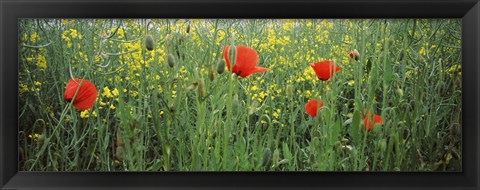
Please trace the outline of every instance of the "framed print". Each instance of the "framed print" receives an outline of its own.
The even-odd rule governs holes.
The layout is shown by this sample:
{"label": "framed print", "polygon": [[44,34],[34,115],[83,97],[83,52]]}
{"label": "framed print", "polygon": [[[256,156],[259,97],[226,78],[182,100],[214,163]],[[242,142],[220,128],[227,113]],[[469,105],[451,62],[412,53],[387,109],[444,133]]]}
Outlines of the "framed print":
{"label": "framed print", "polygon": [[232,189],[296,188],[315,189],[475,189],[479,188],[478,72],[480,37],[480,5],[478,0],[450,1],[286,1],[116,1],[1,1],[0,128],[0,189],[151,189],[190,189],[203,188]]}

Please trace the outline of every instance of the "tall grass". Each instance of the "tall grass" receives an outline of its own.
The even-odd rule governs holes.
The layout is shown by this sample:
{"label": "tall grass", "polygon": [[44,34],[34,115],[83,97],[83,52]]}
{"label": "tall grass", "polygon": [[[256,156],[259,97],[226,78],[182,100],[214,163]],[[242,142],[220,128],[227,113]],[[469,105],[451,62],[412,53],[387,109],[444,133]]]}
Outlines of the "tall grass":
{"label": "tall grass", "polygon": [[[306,19],[292,20],[223,20],[148,19],[128,20],[99,19],[95,20],[37,19],[21,19],[19,23],[19,146],[20,170],[33,171],[461,171],[461,24],[459,19],[337,20]],[[222,49],[228,45],[244,45],[255,49],[259,56],[259,66],[267,67],[269,71],[242,78],[228,71],[217,73],[217,63],[223,59]],[[97,88],[97,100],[91,109],[80,112],[62,98],[69,76],[90,80]],[[328,59],[334,61],[342,69],[327,81],[319,81],[309,64]],[[384,124],[376,124],[371,131],[364,130],[364,109],[383,117]],[[305,113],[304,107],[309,99],[321,99],[326,103],[315,118]],[[145,48],[145,38],[148,34],[154,39],[154,48],[151,52]],[[360,54],[359,60],[351,59],[348,54],[356,48]],[[173,56],[173,68],[166,62],[169,55]]]}

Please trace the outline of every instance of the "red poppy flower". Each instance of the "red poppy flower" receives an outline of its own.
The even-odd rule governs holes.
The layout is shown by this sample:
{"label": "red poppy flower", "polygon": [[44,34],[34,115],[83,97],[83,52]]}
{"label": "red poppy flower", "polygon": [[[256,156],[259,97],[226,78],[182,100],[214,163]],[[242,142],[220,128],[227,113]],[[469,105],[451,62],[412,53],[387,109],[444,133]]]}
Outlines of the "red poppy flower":
{"label": "red poppy flower", "polygon": [[224,58],[227,64],[228,69],[235,73],[243,78],[255,73],[259,73],[266,72],[268,68],[258,67],[256,66],[258,61],[258,55],[255,50],[245,46],[235,46],[236,54],[236,59],[235,61],[232,69],[230,69],[230,61],[228,56],[229,48],[231,46],[226,46],[223,50],[223,52]]}
{"label": "red poppy flower", "polygon": [[70,79],[67,84],[65,90],[64,95],[64,99],[69,102],[72,101],[73,98],[76,92],[79,85],[81,85],[75,98],[73,104],[74,107],[81,111],[86,110],[92,107],[96,99],[97,92],[95,87],[90,81],[82,79],[79,79],[75,78],[74,80]]}
{"label": "red poppy flower", "polygon": [[341,68],[335,65],[334,61],[328,60],[324,60],[326,61],[323,61],[315,63],[311,63],[310,66],[312,67],[316,74],[319,79],[325,81],[327,80],[337,72],[340,71]]}
{"label": "red poppy flower", "polygon": [[305,112],[313,117],[314,117],[318,114],[317,113],[318,108],[323,108],[324,104],[324,102],[322,101],[318,102],[318,100],[309,100],[305,106]]}
{"label": "red poppy flower", "polygon": [[384,122],[381,116],[379,115],[374,114],[373,117],[373,123],[371,122],[372,114],[373,113],[369,112],[368,111],[367,116],[364,120],[364,126],[365,130],[370,131],[373,127],[375,124],[379,124],[383,125],[384,123]]}

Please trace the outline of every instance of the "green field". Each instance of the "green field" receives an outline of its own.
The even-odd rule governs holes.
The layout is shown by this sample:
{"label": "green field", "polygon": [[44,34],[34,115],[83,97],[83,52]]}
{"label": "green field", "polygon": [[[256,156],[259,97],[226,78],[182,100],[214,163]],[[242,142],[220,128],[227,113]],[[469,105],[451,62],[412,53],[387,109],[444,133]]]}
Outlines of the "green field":
{"label": "green field", "polygon": [[[95,19],[19,19],[19,134],[19,169],[23,171],[462,171],[462,153],[461,19],[326,19],[271,20],[261,19],[240,20],[226,19]],[[97,98],[90,108],[82,111],[74,104],[86,96],[76,86],[72,92],[76,95],[71,101],[65,100],[67,83],[71,78],[86,79],[97,89],[90,97]],[[310,64],[330,60],[340,69],[325,80],[318,77]],[[268,70],[244,76],[248,69],[243,60],[252,60]],[[322,101],[323,107],[308,105],[310,100]],[[241,48],[248,48],[259,56],[257,62],[254,53],[246,54]],[[230,58],[233,70],[226,66],[224,58]],[[308,115],[306,108],[314,110]]]}

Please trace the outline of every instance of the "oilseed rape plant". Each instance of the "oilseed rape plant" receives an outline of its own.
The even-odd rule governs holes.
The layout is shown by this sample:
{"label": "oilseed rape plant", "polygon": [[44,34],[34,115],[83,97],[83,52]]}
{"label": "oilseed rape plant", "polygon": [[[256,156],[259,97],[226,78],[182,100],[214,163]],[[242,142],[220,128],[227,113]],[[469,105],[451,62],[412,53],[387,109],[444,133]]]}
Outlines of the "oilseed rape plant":
{"label": "oilseed rape plant", "polygon": [[462,122],[461,21],[456,19],[164,19],[19,19],[19,75],[18,84],[19,108],[18,112],[19,166],[22,171],[374,171],[462,171]]}

